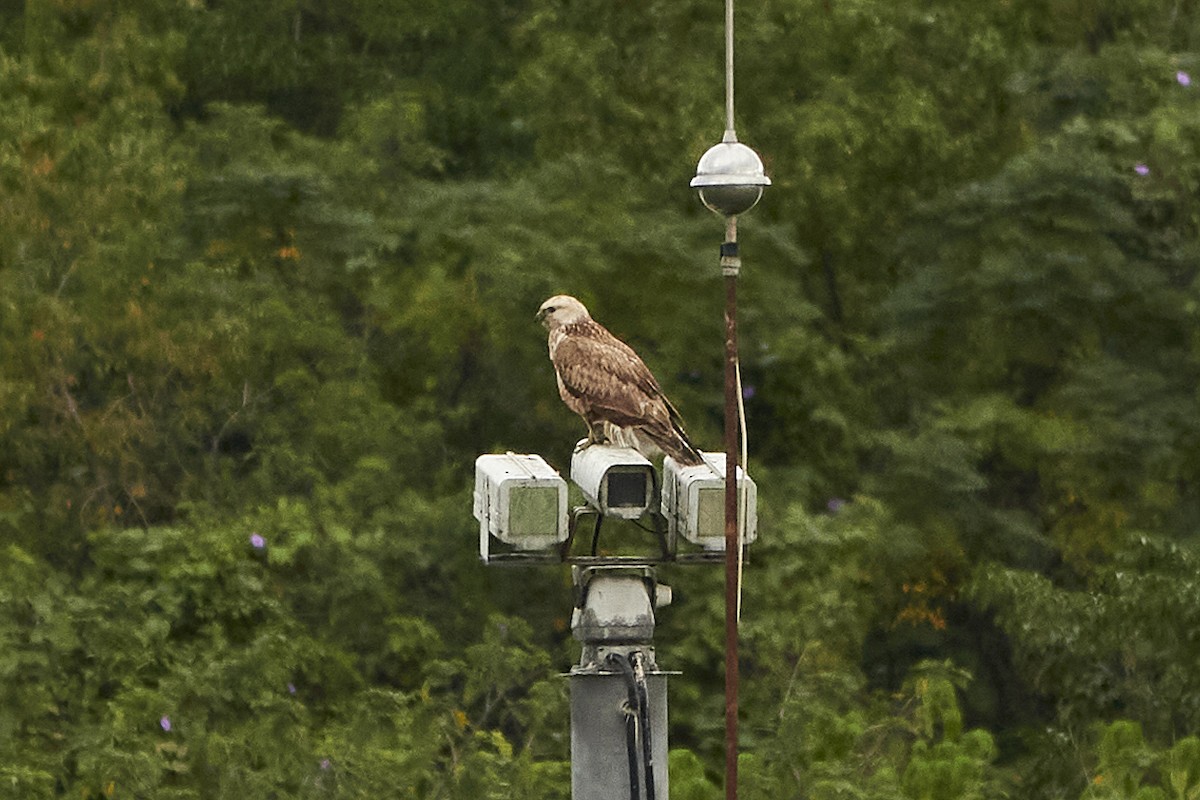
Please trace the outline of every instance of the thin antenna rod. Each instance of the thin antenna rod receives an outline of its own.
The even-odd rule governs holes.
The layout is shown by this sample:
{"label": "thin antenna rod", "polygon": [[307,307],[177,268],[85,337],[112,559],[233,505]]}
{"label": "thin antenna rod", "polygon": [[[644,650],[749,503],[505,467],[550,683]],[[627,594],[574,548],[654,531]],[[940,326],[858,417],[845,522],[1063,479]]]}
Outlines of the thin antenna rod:
{"label": "thin antenna rod", "polygon": [[726,78],[726,129],[723,141],[728,142],[737,142],[734,119],[734,0],[725,0],[726,62],[725,66]]}

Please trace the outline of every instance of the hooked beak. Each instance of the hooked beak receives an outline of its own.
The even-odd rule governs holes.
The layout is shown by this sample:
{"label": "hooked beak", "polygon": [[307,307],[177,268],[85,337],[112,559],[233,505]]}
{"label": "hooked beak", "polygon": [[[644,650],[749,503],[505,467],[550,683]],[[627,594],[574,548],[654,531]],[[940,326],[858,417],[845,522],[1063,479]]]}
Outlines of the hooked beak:
{"label": "hooked beak", "polygon": [[538,311],[535,316],[535,320],[540,323],[544,323],[545,318],[549,310],[543,308]]}

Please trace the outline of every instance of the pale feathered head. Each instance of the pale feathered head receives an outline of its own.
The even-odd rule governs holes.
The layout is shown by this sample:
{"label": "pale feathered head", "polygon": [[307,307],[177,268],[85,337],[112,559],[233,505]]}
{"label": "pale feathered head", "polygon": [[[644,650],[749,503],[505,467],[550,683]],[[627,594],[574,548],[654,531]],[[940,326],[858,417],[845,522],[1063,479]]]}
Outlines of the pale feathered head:
{"label": "pale feathered head", "polygon": [[565,295],[557,295],[544,301],[537,313],[536,318],[548,330],[553,330],[561,326],[586,321],[591,319],[587,310],[581,302],[573,297]]}

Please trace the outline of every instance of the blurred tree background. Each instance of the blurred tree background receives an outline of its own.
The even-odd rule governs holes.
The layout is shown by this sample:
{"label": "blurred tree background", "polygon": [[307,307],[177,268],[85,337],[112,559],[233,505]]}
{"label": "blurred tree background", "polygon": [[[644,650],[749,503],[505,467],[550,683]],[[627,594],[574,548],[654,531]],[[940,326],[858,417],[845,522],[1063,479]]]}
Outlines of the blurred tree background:
{"label": "blurred tree background", "polygon": [[[716,449],[721,415],[720,225],[686,189],[698,156],[722,131],[722,5],[711,0],[629,3],[582,0],[30,0],[0,5],[0,796],[18,798],[565,798],[570,795],[564,671],[573,662],[567,570],[489,570],[477,564],[470,494],[474,456],[503,449],[543,453],[562,468],[583,428],[559,402],[534,312],[544,296],[569,291],[645,355],[704,447]],[[744,798],[1196,800],[1200,789],[1200,5],[1190,0],[742,0],[738,9],[740,136],[764,154],[775,185],[744,225],[743,345],[752,471],[759,481],[761,538],[747,572],[744,632]],[[720,796],[721,604],[718,570],[666,570],[679,595],[660,623],[661,662],[685,673],[672,683],[672,796],[696,800]]]}

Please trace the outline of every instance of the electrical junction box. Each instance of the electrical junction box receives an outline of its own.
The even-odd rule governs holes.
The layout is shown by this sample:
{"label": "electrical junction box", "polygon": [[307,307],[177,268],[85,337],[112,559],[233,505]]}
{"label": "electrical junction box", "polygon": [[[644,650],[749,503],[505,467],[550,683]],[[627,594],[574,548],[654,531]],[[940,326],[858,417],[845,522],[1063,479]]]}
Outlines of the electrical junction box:
{"label": "electrical junction box", "polygon": [[653,507],[656,501],[654,494],[656,484],[654,467],[649,460],[631,448],[602,444],[592,444],[577,448],[572,456],[571,479],[580,489],[589,504],[606,516],[628,519],[639,519]]}
{"label": "electrical junction box", "polygon": [[543,550],[565,541],[568,537],[567,486],[563,478],[537,454],[518,454],[510,453],[482,455],[476,459],[476,476],[473,503],[473,514],[480,523],[480,556],[486,562],[489,556],[491,536],[520,550]]}
{"label": "electrical junction box", "polygon": [[[726,455],[722,452],[702,452],[706,464],[686,467],[681,466],[669,457],[664,459],[661,511],[668,523],[668,534],[674,542],[679,536],[709,551],[725,550],[724,526],[725,522],[725,479]],[[757,536],[756,485],[739,465],[737,469],[739,494],[739,517],[743,516],[744,545],[753,542]]]}

